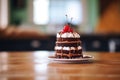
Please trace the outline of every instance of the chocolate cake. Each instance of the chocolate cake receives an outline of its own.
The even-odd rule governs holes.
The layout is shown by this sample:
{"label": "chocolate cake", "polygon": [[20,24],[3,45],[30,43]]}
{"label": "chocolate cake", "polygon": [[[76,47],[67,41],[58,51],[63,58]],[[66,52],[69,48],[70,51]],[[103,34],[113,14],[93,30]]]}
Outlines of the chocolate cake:
{"label": "chocolate cake", "polygon": [[55,56],[58,58],[69,58],[67,59],[72,58],[76,58],[83,57],[82,53],[82,49],[81,45],[80,36],[77,32],[73,31],[71,27],[67,24],[68,25],[65,25],[62,31],[58,32],[56,38],[57,36],[56,41],[55,52]]}

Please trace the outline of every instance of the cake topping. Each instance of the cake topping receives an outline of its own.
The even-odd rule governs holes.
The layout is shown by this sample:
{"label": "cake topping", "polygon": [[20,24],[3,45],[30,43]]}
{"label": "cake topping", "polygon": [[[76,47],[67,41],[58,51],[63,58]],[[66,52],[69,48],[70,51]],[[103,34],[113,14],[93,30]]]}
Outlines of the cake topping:
{"label": "cake topping", "polygon": [[73,30],[68,24],[66,25],[65,25],[62,31],[62,33],[71,32],[73,32]]}
{"label": "cake topping", "polygon": [[63,49],[64,50],[81,50],[83,48],[81,46],[75,47],[67,47],[63,46],[65,47],[59,46],[55,46],[55,50],[59,50]]}
{"label": "cake topping", "polygon": [[74,35],[70,33],[67,32],[67,33],[62,34],[61,37],[66,38],[66,37],[71,38],[69,37],[74,37]]}
{"label": "cake topping", "polygon": [[66,32],[64,33],[60,34],[62,33],[57,33],[57,38],[61,38],[59,37],[64,38],[80,38],[80,35],[76,32]]}
{"label": "cake topping", "polygon": [[[73,32],[73,28],[72,30],[71,25],[67,24],[66,24],[61,32],[64,33],[69,32]],[[68,23],[68,16],[66,15],[65,14],[67,21]],[[71,17],[71,23],[72,21],[73,17],[72,19]]]}

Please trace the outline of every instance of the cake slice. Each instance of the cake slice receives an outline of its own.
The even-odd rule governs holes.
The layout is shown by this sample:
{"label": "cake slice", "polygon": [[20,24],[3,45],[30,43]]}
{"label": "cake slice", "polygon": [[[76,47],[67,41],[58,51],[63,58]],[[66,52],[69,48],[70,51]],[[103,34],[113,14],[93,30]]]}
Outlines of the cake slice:
{"label": "cake slice", "polygon": [[83,57],[82,52],[82,48],[81,43],[80,36],[77,32],[73,31],[73,30],[68,24],[66,25],[65,25],[62,31],[58,32],[56,38],[55,53],[55,57],[60,58],[69,58],[67,59],[72,58],[76,58]]}

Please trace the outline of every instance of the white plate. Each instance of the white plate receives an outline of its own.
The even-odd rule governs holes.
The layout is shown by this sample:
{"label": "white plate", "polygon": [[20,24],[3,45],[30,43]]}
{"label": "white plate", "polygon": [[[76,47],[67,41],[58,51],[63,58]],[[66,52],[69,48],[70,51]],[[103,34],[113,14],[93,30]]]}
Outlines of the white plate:
{"label": "white plate", "polygon": [[49,56],[49,58],[50,60],[55,62],[58,63],[89,63],[93,62],[94,57],[89,55],[84,55],[83,58],[79,58],[67,59],[63,59],[55,58],[55,56]]}

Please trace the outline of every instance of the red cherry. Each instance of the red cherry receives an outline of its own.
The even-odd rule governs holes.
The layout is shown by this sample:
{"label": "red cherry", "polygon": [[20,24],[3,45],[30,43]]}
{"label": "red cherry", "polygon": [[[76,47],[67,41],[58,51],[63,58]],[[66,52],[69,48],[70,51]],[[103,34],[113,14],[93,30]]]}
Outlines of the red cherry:
{"label": "red cherry", "polygon": [[65,25],[62,31],[61,30],[62,33],[69,32],[73,32],[73,29],[69,27],[71,26],[67,25],[69,24]]}
{"label": "red cherry", "polygon": [[69,32],[73,32],[73,29],[71,28],[70,27]]}
{"label": "red cherry", "polygon": [[68,31],[70,27],[69,25],[65,25],[63,29],[63,32],[68,32]]}

